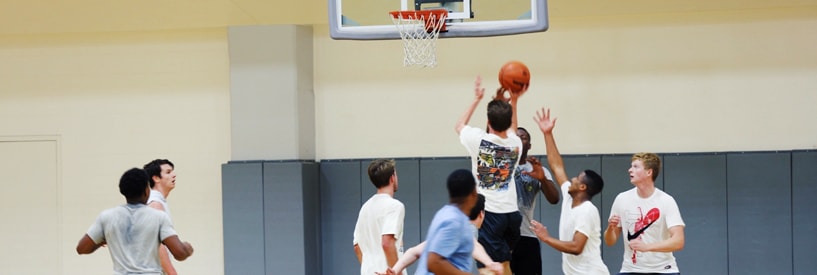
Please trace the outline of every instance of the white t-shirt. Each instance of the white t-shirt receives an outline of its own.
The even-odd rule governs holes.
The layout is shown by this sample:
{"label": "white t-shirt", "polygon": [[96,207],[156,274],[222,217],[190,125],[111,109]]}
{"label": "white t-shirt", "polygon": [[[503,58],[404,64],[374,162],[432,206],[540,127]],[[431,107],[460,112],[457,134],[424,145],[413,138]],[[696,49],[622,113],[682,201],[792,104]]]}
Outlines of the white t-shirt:
{"label": "white t-shirt", "polygon": [[398,258],[402,255],[403,249],[403,228],[405,212],[404,205],[399,201],[386,194],[375,194],[370,199],[365,202],[361,208],[355,228],[353,238],[353,244],[357,244],[362,254],[361,271],[361,275],[370,275],[376,272],[382,272],[389,267],[384,253],[382,247],[382,235],[394,234],[396,241],[396,246]]}
{"label": "white t-shirt", "polygon": [[103,211],[92,226],[88,230],[87,234],[97,245],[105,240],[113,262],[114,274],[149,274],[162,275],[162,270],[158,255],[158,250],[161,240],[177,235],[169,218],[166,213],[147,207],[143,204],[127,204]]}
{"label": "white t-shirt", "polygon": [[508,137],[504,139],[496,135],[487,133],[482,129],[466,126],[460,131],[460,141],[468,151],[472,165],[472,171],[476,177],[478,193],[483,194],[486,200],[485,205],[485,211],[495,213],[509,213],[518,211],[516,186],[513,174],[518,163],[522,145],[521,139],[514,133],[508,132]]}
{"label": "white t-shirt", "polygon": [[559,239],[562,241],[572,241],[575,233],[577,231],[587,236],[587,240],[584,246],[582,253],[578,255],[574,255],[567,253],[562,253],[562,268],[565,275],[596,275],[598,274],[609,275],[609,271],[601,258],[601,249],[600,251],[601,239],[600,216],[598,210],[590,201],[586,201],[576,207],[572,207],[573,201],[572,197],[569,195],[568,190],[571,183],[569,181],[562,184],[561,188],[563,200],[560,218],[559,231]]}
{"label": "white t-shirt", "polygon": [[167,203],[166,199],[160,191],[155,190],[151,189],[150,194],[150,195],[146,204],[150,204],[155,201],[161,204],[164,210],[167,214],[172,219],[168,203]]}
{"label": "white t-shirt", "polygon": [[634,252],[629,246],[629,240],[639,238],[645,243],[653,243],[665,240],[670,238],[669,228],[675,226],[685,226],[674,198],[657,188],[649,198],[642,198],[637,195],[637,188],[620,193],[615,199],[611,208],[610,216],[615,215],[620,216],[624,249],[623,261],[621,272],[642,272],[665,273],[676,273],[680,272],[672,252]]}

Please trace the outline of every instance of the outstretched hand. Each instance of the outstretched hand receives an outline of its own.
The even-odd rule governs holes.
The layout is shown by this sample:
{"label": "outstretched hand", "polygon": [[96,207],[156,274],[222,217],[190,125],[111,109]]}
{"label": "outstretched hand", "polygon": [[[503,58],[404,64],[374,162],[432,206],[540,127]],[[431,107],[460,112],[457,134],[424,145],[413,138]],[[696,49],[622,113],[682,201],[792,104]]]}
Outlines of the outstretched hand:
{"label": "outstretched hand", "polygon": [[476,80],[475,81],[475,100],[479,101],[480,100],[484,97],[485,88],[481,87],[481,76],[477,76]]}
{"label": "outstretched hand", "polygon": [[499,100],[507,102],[508,102],[512,99],[510,97],[506,97],[506,92],[509,92],[510,94],[509,90],[508,90],[503,87],[499,87],[501,88],[498,88],[494,97],[493,96],[493,100]]}
{"label": "outstretched hand", "polygon": [[557,118],[551,119],[550,111],[549,107],[548,109],[542,108],[541,110],[537,110],[535,117],[534,115],[534,120],[537,124],[542,132],[545,134],[550,134],[555,126]]}
{"label": "outstretched hand", "polygon": [[546,227],[540,223],[532,219],[530,227],[531,231],[533,231],[540,240],[544,241],[550,237],[549,233]]}

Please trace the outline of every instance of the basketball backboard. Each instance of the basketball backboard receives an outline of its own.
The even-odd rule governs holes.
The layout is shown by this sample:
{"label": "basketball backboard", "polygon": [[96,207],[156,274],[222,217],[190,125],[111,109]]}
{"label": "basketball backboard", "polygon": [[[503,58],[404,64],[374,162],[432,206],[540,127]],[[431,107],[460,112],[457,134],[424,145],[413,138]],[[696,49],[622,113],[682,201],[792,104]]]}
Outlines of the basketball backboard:
{"label": "basketball backboard", "polygon": [[447,23],[447,31],[440,33],[439,38],[454,37],[477,37],[506,35],[544,31],[548,29],[547,0],[328,0],[330,34],[333,39],[370,40],[401,39],[388,12],[402,10],[421,10],[446,8],[449,12]]}

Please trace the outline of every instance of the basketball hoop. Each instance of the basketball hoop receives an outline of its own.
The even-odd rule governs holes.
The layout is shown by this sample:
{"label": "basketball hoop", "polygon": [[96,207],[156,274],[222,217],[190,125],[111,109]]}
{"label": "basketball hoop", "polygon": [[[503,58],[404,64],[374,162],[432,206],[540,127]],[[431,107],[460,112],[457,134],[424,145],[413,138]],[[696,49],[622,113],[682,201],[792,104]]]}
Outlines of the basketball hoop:
{"label": "basketball hoop", "polygon": [[400,34],[404,48],[404,66],[410,66],[417,65],[425,67],[432,67],[436,66],[436,43],[440,32],[446,32],[446,19],[448,16],[448,11],[444,9],[435,9],[431,10],[422,10],[394,11],[390,12],[392,19]]}

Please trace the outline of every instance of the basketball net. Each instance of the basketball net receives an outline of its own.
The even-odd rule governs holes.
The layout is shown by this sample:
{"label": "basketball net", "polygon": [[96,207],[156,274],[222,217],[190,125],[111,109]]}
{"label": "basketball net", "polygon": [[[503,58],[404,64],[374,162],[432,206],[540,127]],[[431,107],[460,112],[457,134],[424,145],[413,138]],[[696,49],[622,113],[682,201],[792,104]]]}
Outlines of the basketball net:
{"label": "basketball net", "polygon": [[445,31],[445,27],[446,19],[448,14],[447,10],[441,9],[437,10],[399,11],[390,12],[392,19],[400,34],[403,43],[404,51],[404,58],[403,63],[405,67],[412,66],[432,67],[436,66],[436,42],[441,31]]}

